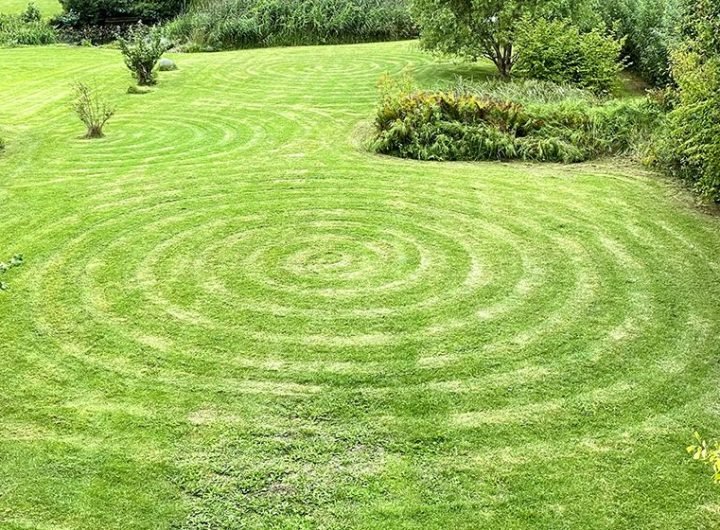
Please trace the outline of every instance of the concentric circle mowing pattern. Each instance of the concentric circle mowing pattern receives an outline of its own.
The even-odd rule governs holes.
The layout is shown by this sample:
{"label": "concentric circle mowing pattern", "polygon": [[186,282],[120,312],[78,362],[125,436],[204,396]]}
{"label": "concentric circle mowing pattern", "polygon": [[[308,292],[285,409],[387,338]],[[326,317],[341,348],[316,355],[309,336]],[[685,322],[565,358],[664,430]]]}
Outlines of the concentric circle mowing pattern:
{"label": "concentric circle mowing pattern", "polygon": [[[720,223],[673,198],[668,182],[609,163],[568,167],[485,164],[426,164],[371,156],[358,148],[357,132],[372,113],[376,81],[383,72],[412,68],[420,79],[449,79],[456,66],[431,63],[408,43],[179,56],[180,71],[163,75],[158,91],[144,96],[124,95],[125,76],[112,50],[40,49],[31,53],[56,58],[22,94],[23,107],[0,101],[0,118],[6,123],[21,115],[27,125],[10,129],[8,154],[0,161],[0,198],[14,214],[0,219],[0,242],[28,259],[12,280],[13,291],[0,300],[2,351],[10,367],[0,388],[17,405],[3,411],[4,470],[14,493],[0,492],[0,518],[21,526],[123,528],[119,514],[130,514],[140,527],[244,528],[715,528],[720,504],[699,468],[687,464],[682,448],[695,428],[720,431],[716,404],[720,322]],[[67,95],[63,71],[81,73],[91,68],[117,97],[119,110],[101,142],[80,141],[73,118],[48,103],[40,94]],[[89,491],[87,473],[108,460],[124,482]],[[28,50],[1,51],[11,77],[20,75]],[[32,485],[23,475],[26,460],[36,462],[37,474],[63,480]],[[66,498],[86,499],[83,507],[54,500],[60,489]]]}

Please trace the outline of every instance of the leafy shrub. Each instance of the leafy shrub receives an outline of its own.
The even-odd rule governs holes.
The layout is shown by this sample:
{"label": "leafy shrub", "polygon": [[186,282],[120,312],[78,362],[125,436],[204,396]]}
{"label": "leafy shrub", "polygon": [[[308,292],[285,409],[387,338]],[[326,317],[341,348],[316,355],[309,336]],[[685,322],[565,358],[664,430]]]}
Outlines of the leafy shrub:
{"label": "leafy shrub", "polygon": [[694,435],[696,441],[697,442],[687,447],[687,452],[692,455],[693,459],[707,464],[713,469],[713,478],[715,482],[720,484],[720,442],[718,442],[713,445],[702,439],[699,433],[695,432]]}
{"label": "leafy shrub", "polygon": [[[11,269],[21,266],[24,262],[22,255],[14,255],[8,263],[0,262],[0,275],[3,275]],[[0,291],[8,290],[8,285],[4,282],[0,281]]]}
{"label": "leafy shrub", "polygon": [[41,22],[42,18],[41,12],[34,2],[30,2],[27,6],[26,10],[20,15],[21,21],[25,23],[30,23]]}
{"label": "leafy shrub", "polygon": [[671,55],[673,79],[677,85],[678,101],[674,108],[668,115],[666,122],[655,143],[655,162],[662,168],[687,182],[706,198],[720,203],[720,4],[711,0],[690,0],[687,21],[689,38],[684,45]]}
{"label": "leafy shrub", "polygon": [[678,36],[678,28],[682,12],[682,0],[596,0],[596,10],[601,16],[607,28],[613,32],[619,40],[624,37],[622,55],[628,58],[629,66],[640,74],[643,79],[654,86],[666,85],[671,82],[670,63],[670,55]]}
{"label": "leafy shrub", "polygon": [[82,83],[78,83],[75,88],[75,92],[76,98],[74,104],[74,109],[79,118],[86,125],[86,133],[85,137],[89,139],[96,138],[100,138],[104,136],[103,129],[108,120],[113,116],[115,111],[112,105],[98,96],[87,84]]}
{"label": "leafy shrub", "polygon": [[568,18],[578,22],[586,20],[590,14],[587,9],[589,0],[412,0],[412,13],[421,29],[421,43],[426,49],[446,54],[454,55],[474,61],[481,57],[493,61],[503,79],[509,77],[516,61],[518,47],[515,41],[515,37],[518,26],[525,17],[533,19],[544,18]]}
{"label": "leafy shrub", "polygon": [[57,34],[53,27],[41,20],[36,20],[26,21],[24,18],[27,13],[19,15],[0,15],[0,45],[5,46],[32,45],[43,45],[55,43],[57,39]]}
{"label": "leafy shrub", "polygon": [[597,29],[583,33],[575,26],[563,20],[550,21],[543,19],[536,20],[524,19],[517,29],[516,44],[519,50],[514,72],[521,77],[533,78],[561,84],[570,83],[600,94],[608,94],[617,86],[619,73],[622,67],[619,61],[622,42],[604,35]]}
{"label": "leafy shrub", "polygon": [[326,44],[394,40],[414,37],[416,32],[404,0],[220,0],[200,3],[188,12],[167,25],[167,35],[187,50],[194,51],[233,49],[268,46]]}
{"label": "leafy shrub", "polygon": [[156,84],[155,68],[162,55],[170,47],[157,29],[139,23],[132,27],[126,37],[119,37],[118,42],[126,65],[141,86],[148,86]]}
{"label": "leafy shrub", "polygon": [[186,6],[187,0],[60,0],[65,13],[73,16],[65,22],[73,22],[74,27],[104,25],[113,23],[118,20],[131,19],[142,20],[147,23],[154,23],[171,18],[179,14]]}
{"label": "leafy shrub", "polygon": [[414,91],[401,93],[386,91],[375,122],[376,130],[371,145],[376,152],[421,160],[509,160],[514,159],[565,162],[578,162],[601,156],[631,152],[649,135],[659,120],[660,110],[648,101],[613,101],[603,104],[588,104],[587,100],[560,100],[550,103],[527,103],[490,97],[480,90],[475,92],[463,91]]}

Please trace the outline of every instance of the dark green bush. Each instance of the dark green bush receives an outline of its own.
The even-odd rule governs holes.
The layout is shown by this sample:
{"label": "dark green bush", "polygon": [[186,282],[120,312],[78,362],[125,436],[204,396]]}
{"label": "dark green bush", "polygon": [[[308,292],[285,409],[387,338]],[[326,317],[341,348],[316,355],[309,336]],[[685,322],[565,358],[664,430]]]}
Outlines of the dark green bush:
{"label": "dark green bush", "polygon": [[518,49],[518,58],[514,68],[514,74],[524,77],[548,81],[561,84],[571,83],[599,94],[608,94],[617,86],[619,73],[623,66],[619,61],[622,41],[618,41],[595,30],[583,33],[575,26],[563,20],[550,21],[542,19],[536,20],[524,19],[517,29],[516,38],[516,45]]}
{"label": "dark green bush", "polygon": [[720,204],[720,4],[711,0],[690,0],[690,8],[687,21],[689,37],[682,47],[672,54],[673,76],[678,88],[678,102],[670,113],[655,145],[656,162],[664,169],[686,181],[705,197]]}
{"label": "dark green bush", "polygon": [[588,100],[570,99],[547,103],[522,103],[489,97],[481,92],[442,91],[436,92],[412,91],[386,94],[377,114],[372,148],[379,153],[423,160],[510,160],[514,159],[563,162],[579,162],[597,157],[631,152],[644,139],[648,137],[660,118],[660,110],[647,100],[614,101],[602,104],[589,104]]}
{"label": "dark green bush", "polygon": [[186,5],[188,0],[59,0],[66,14],[73,14],[74,27],[113,24],[115,20],[132,19],[140,19],[146,23],[155,23],[172,18],[182,12]]}
{"label": "dark green bush", "polygon": [[168,37],[189,51],[232,49],[269,46],[349,43],[404,39],[414,37],[416,32],[404,0],[220,0],[197,4],[192,10],[169,23],[166,29]]}
{"label": "dark green bush", "polygon": [[96,44],[105,44],[114,41],[118,35],[122,35],[126,33],[128,29],[128,24],[84,25],[80,23],[80,17],[74,12],[65,12],[56,16],[51,20],[51,24],[57,29],[60,40],[65,42],[79,44],[87,43]]}

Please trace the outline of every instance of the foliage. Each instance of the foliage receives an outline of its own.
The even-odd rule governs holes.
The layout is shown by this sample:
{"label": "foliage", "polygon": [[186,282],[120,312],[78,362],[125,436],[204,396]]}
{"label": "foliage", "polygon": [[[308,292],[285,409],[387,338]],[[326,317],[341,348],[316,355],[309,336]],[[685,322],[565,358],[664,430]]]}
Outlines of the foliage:
{"label": "foliage", "polygon": [[163,37],[160,31],[154,28],[139,23],[132,27],[126,36],[118,38],[118,43],[126,65],[141,86],[148,86],[156,84],[155,67],[165,51],[169,50],[169,44]]}
{"label": "foliage", "polygon": [[566,101],[584,102],[591,106],[599,103],[597,96],[589,91],[570,85],[565,85],[534,79],[518,79],[509,83],[502,80],[488,80],[478,84],[467,83],[464,79],[460,78],[452,88],[457,92],[470,92],[490,99],[503,100],[509,100],[524,104],[555,103]]}
{"label": "foliage", "polygon": [[682,0],[596,0],[596,10],[601,16],[607,28],[614,32],[617,38],[624,38],[623,55],[628,58],[630,67],[637,71],[645,81],[654,86],[662,86],[671,82],[670,65],[670,54],[677,40],[679,23],[682,10]]}
{"label": "foliage", "polygon": [[51,20],[51,24],[55,27],[59,35],[61,41],[83,45],[88,44],[105,44],[115,41],[119,35],[126,35],[129,26],[118,24],[90,25],[84,25],[80,23],[80,17],[73,11],[60,13]]}
{"label": "foliage", "polygon": [[[18,267],[22,265],[24,261],[22,255],[15,255],[6,263],[0,261],[0,275],[4,275],[6,273],[11,269]],[[0,280],[0,291],[7,290],[9,286],[4,282]]]}
{"label": "foliage", "polygon": [[60,0],[65,13],[73,16],[72,20],[76,26],[87,26],[113,24],[115,20],[134,19],[142,20],[147,23],[154,23],[171,18],[179,14],[186,6],[186,0]]}
{"label": "foliage", "polygon": [[713,469],[713,478],[715,482],[720,484],[720,442],[716,442],[714,445],[710,444],[701,437],[699,433],[695,432],[694,435],[696,442],[686,448],[687,452],[691,454],[693,459],[707,464]]}
{"label": "foliage", "polygon": [[251,47],[365,42],[406,39],[416,35],[416,30],[404,0],[221,0],[197,4],[190,12],[179,17],[167,26],[167,36],[179,43],[187,50],[194,51],[247,48]]}
{"label": "foliage", "polygon": [[73,107],[80,120],[84,123],[87,129],[85,137],[89,139],[94,138],[100,138],[104,136],[103,131],[104,126],[110,118],[114,115],[115,111],[114,107],[109,103],[97,95],[96,91],[84,83],[78,83],[75,87],[75,101]]}
{"label": "foliage", "polygon": [[686,21],[688,38],[681,47],[671,55],[673,79],[677,85],[678,103],[668,115],[666,123],[657,140],[654,161],[661,167],[692,185],[702,196],[720,203],[720,5],[710,0],[691,0]]}
{"label": "foliage", "polygon": [[578,162],[601,156],[631,152],[644,139],[648,137],[659,119],[660,110],[648,101],[613,101],[603,104],[589,104],[587,100],[562,100],[551,103],[523,103],[507,99],[497,99],[483,92],[457,91],[429,91],[392,92],[385,89],[376,120],[376,129],[372,147],[379,153],[424,160],[507,160],[516,159],[541,161]]}
{"label": "foliage", "polygon": [[557,17],[586,18],[586,2],[582,0],[533,0],[529,2],[525,0],[412,0],[412,12],[421,29],[421,42],[426,49],[476,60],[482,57],[489,59],[495,64],[501,76],[508,77],[516,60],[515,34],[519,23],[526,17],[533,19],[542,17],[553,18]]}
{"label": "foliage", "polygon": [[20,15],[22,22],[27,23],[34,23],[42,21],[42,16],[40,10],[34,2],[30,2],[27,7],[25,11]]}
{"label": "foliage", "polygon": [[583,33],[577,27],[564,20],[549,21],[544,19],[532,20],[526,18],[517,27],[516,44],[521,51],[514,72],[522,77],[539,79],[560,84],[573,84],[599,94],[608,94],[617,86],[619,73],[622,68],[619,58],[622,42],[604,35],[597,29]]}
{"label": "foliage", "polygon": [[0,46],[37,45],[43,45],[55,43],[57,39],[57,33],[52,27],[41,19],[37,19],[26,16],[28,12],[18,15],[4,15],[0,14]]}

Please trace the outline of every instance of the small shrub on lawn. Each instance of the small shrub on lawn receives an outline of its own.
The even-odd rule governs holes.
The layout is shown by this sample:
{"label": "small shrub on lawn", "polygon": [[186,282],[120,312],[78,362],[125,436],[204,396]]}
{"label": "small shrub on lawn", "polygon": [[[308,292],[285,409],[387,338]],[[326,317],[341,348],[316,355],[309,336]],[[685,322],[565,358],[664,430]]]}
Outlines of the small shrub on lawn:
{"label": "small shrub on lawn", "polygon": [[82,83],[78,83],[75,87],[75,91],[76,97],[74,105],[74,109],[79,118],[86,125],[86,133],[85,137],[89,139],[104,137],[103,129],[108,120],[114,115],[115,110],[113,106],[96,94],[94,90],[86,84]]}
{"label": "small shrub on lawn", "polygon": [[141,86],[148,86],[156,84],[155,67],[163,54],[170,47],[158,29],[146,26],[139,22],[137,26],[133,26],[126,36],[118,39],[119,46],[127,67]]}
{"label": "small shrub on lawn", "polygon": [[563,162],[578,162],[602,156],[631,153],[649,136],[660,119],[661,112],[657,106],[647,100],[615,101],[591,104],[582,99],[569,99],[538,103],[516,101],[494,97],[491,90],[481,89],[473,91],[414,91],[397,94],[385,93],[377,115],[372,148],[379,153],[423,160],[510,160],[514,159]]}
{"label": "small shrub on lawn", "polygon": [[619,60],[623,42],[604,35],[597,30],[581,33],[578,28],[563,20],[548,21],[543,19],[536,20],[524,19],[520,25],[516,37],[516,45],[519,51],[517,61],[514,68],[514,74],[527,78],[532,78],[560,84],[572,84],[599,94],[610,94],[617,86],[622,65]]}

